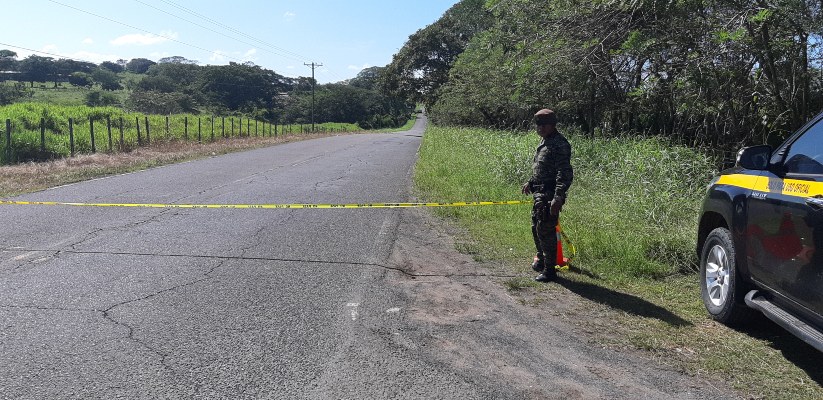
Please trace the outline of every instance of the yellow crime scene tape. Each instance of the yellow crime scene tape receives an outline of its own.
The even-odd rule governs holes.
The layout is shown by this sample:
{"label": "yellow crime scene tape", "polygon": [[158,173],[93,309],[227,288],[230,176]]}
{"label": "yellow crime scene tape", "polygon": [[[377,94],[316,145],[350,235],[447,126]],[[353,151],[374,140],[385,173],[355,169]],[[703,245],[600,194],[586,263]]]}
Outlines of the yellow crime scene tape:
{"label": "yellow crime scene tape", "polygon": [[[485,206],[532,204],[532,201],[519,200],[507,201],[445,202],[417,202],[395,203],[361,203],[339,204],[308,204],[304,203],[282,204],[178,204],[148,203],[95,203],[73,202],[43,201],[17,201],[0,199],[0,205],[30,205],[53,206],[102,207],[160,208],[213,209],[343,209],[366,208],[399,208]],[[558,228],[560,239],[570,250],[567,264],[561,267],[564,271],[568,269],[568,265],[577,254],[577,250],[563,230]]]}
{"label": "yellow crime scene tape", "polygon": [[452,207],[532,204],[532,202],[519,200],[507,201],[447,202],[369,203],[334,204],[305,204],[301,203],[291,204],[165,204],[143,203],[94,203],[72,202],[40,201],[22,201],[0,200],[0,205],[35,205],[58,206],[103,207],[163,208],[185,208],[198,209],[202,208],[213,209],[342,209],[365,208],[403,208],[426,207]]}

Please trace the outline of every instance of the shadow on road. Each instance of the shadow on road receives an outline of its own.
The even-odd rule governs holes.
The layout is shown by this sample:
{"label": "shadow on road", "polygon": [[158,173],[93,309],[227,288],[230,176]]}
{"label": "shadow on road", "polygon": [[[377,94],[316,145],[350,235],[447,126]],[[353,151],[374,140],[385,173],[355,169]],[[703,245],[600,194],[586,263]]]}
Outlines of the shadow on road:
{"label": "shadow on road", "polygon": [[693,325],[692,323],[680,317],[666,309],[656,305],[636,296],[619,292],[589,283],[577,282],[565,279],[562,276],[558,278],[557,283],[569,290],[582,297],[598,303],[607,305],[613,308],[638,316],[658,319],[670,325],[680,327]]}

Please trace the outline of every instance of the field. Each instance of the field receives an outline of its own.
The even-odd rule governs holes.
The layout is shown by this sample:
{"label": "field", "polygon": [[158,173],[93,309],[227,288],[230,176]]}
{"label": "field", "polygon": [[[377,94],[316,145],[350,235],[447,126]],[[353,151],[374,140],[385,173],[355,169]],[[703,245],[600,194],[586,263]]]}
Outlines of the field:
{"label": "field", "polygon": [[[0,143],[0,164],[10,164],[28,161],[54,159],[96,152],[118,152],[129,151],[146,144],[181,140],[202,142],[225,138],[257,136],[273,136],[287,134],[306,133],[311,129],[311,125],[276,125],[243,117],[201,116],[189,114],[165,116],[130,113],[114,107],[61,106],[41,103],[19,103],[0,107],[0,130],[3,134],[3,139]],[[317,132],[347,132],[360,130],[355,124],[325,123],[314,126]],[[6,136],[7,127],[6,120],[10,129],[10,136]]]}
{"label": "field", "polygon": [[[699,151],[671,145],[660,139],[625,138],[621,139],[593,139],[571,132],[566,132],[572,145],[575,179],[559,222],[578,251],[570,272],[562,273],[560,285],[577,296],[590,300],[588,308],[566,315],[594,337],[598,345],[639,350],[671,367],[729,384],[745,398],[823,398],[823,374],[819,367],[823,355],[763,317],[740,330],[730,329],[709,319],[700,299],[694,244],[702,195],[717,163]],[[530,176],[530,160],[538,140],[537,135],[484,130],[430,127],[422,144],[415,177],[417,194],[424,201],[529,200],[519,193],[521,184]],[[504,282],[511,294],[527,304],[542,305],[558,293],[551,285],[536,284],[529,266],[535,250],[530,231],[530,205],[456,208],[436,210],[470,233],[457,244],[459,249],[474,256],[477,260],[501,265],[521,276]]]}

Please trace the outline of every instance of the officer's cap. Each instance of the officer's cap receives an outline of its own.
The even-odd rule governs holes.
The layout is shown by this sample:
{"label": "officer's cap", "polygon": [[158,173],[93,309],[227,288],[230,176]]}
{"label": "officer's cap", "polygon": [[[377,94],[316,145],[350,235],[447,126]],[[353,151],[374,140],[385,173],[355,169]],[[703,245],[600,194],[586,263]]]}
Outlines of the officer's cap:
{"label": "officer's cap", "polygon": [[541,109],[535,114],[534,118],[535,124],[540,125],[557,125],[557,119],[556,115],[554,111],[549,109]]}

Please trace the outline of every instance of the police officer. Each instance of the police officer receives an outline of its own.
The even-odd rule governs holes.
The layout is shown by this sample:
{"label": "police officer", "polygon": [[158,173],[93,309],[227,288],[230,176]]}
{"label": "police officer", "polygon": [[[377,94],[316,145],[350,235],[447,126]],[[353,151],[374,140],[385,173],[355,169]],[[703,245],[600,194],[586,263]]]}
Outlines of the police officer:
{"label": "police officer", "polygon": [[573,170],[570,163],[571,153],[571,146],[564,136],[556,129],[557,119],[555,112],[549,109],[542,109],[535,114],[534,119],[537,133],[542,139],[536,150],[533,162],[533,176],[522,186],[522,193],[533,194],[534,201],[532,213],[532,231],[538,256],[531,267],[541,274],[534,278],[539,282],[548,282],[556,279],[557,238],[556,229],[560,212],[566,199],[567,192],[573,180]]}

